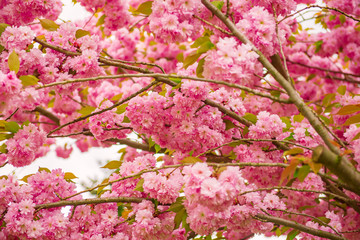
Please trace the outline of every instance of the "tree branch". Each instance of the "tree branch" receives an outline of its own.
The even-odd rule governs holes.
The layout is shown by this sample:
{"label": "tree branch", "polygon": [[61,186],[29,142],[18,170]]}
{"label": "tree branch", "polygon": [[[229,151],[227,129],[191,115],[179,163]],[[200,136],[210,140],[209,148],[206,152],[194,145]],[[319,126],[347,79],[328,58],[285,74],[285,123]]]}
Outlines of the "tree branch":
{"label": "tree branch", "polygon": [[[262,64],[282,87],[286,90],[290,98],[296,106],[302,115],[307,118],[309,122],[325,143],[328,148],[337,155],[341,154],[339,148],[332,143],[333,142],[328,133],[321,123],[309,107],[305,104],[303,100],[298,93],[292,86],[276,69],[267,59],[254,45],[246,36],[239,31],[233,23],[222,14],[222,12],[213,5],[207,0],[201,0],[202,3],[215,15],[229,28],[236,38],[237,38],[242,42],[251,46],[253,51],[254,51],[259,55],[258,59]],[[346,176],[340,176],[346,179],[351,178],[357,181],[348,183],[352,186],[360,186],[360,175],[345,157],[342,158],[343,165],[352,170],[348,171],[355,175],[352,177]],[[353,191],[360,195],[360,189],[353,188]],[[330,162],[324,161],[324,165],[331,164]],[[334,171],[335,174],[341,172],[339,171]]]}
{"label": "tree branch", "polygon": [[100,110],[84,116],[76,119],[70,122],[64,124],[54,129],[48,133],[48,137],[53,133],[67,126],[72,124],[86,119],[92,116],[94,116],[113,109],[119,106],[147,90],[158,83],[157,81],[153,81],[148,85],[138,91],[134,93],[128,97],[117,103],[116,103],[110,107]]}
{"label": "tree branch", "polygon": [[[145,173],[150,172],[156,172],[163,169],[176,168],[193,165],[196,163],[183,163],[185,164],[169,165],[157,168],[143,170],[135,174],[123,177],[109,182],[100,184],[91,188],[87,189],[66,197],[63,199],[68,199],[81,194],[83,193],[90,192],[96,189],[101,187],[105,187],[116,182],[122,181],[131,178],[138,177]],[[288,164],[280,163],[258,163],[244,162],[242,163],[205,163],[209,166],[215,167],[216,168],[232,166],[245,167],[278,167],[285,168],[289,166]]]}
{"label": "tree branch", "polygon": [[309,227],[298,223],[293,221],[287,220],[277,217],[267,215],[263,214],[258,214],[254,217],[256,218],[263,221],[270,222],[281,225],[289,227],[308,233],[312,235],[329,239],[334,240],[347,240],[344,237],[336,235],[332,233],[312,228]]}
{"label": "tree branch", "polygon": [[60,124],[60,120],[57,116],[50,112],[39,106],[37,106],[33,111],[39,112],[42,115],[53,121],[55,124],[59,126]]}
{"label": "tree branch", "polygon": [[72,206],[76,206],[90,204],[112,203],[117,202],[129,202],[138,203],[148,199],[143,198],[129,197],[110,197],[108,198],[93,198],[89,199],[73,200],[64,200],[56,202],[41,204],[36,205],[35,208],[38,211],[42,209],[55,208],[55,207]]}
{"label": "tree branch", "polygon": [[352,191],[360,195],[360,174],[349,161],[340,156],[335,154],[324,147],[324,146],[320,145],[314,149],[312,158],[314,162],[323,164],[343,182],[350,186]]}

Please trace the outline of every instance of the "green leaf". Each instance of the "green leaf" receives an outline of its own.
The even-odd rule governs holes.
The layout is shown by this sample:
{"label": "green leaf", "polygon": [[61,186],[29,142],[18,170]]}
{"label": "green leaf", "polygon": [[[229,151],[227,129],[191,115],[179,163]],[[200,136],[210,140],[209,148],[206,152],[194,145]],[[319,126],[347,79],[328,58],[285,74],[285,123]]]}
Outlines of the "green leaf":
{"label": "green leaf", "polygon": [[345,95],[346,91],[346,86],[344,85],[342,85],[338,87],[337,92],[341,95]]}
{"label": "green leaf", "polygon": [[184,197],[178,197],[174,203],[172,204],[171,205],[166,211],[168,211],[169,213],[169,211],[177,213],[178,212],[182,209],[184,208],[183,201],[184,201]]}
{"label": "green leaf", "polygon": [[47,168],[45,168],[39,167],[38,170],[38,172],[44,171],[50,173],[52,172]]}
{"label": "green leaf", "polygon": [[205,62],[205,58],[203,58],[199,60],[198,65],[196,69],[196,76],[200,78],[203,78],[202,72],[203,74],[204,67],[203,67]]}
{"label": "green leaf", "polygon": [[222,1],[214,1],[210,3],[213,5],[220,10],[221,10],[224,4],[224,2]]}
{"label": "green leaf", "polygon": [[306,81],[309,81],[316,77],[316,74],[311,74],[307,77]]}
{"label": "green leaf", "polygon": [[[331,221],[329,218],[323,217],[317,217],[317,220],[315,217],[312,221],[319,223],[320,225],[324,225],[325,224],[321,223],[321,221],[327,224]],[[320,221],[318,221],[319,218]]]}
{"label": "green leaf", "polygon": [[5,143],[3,143],[0,147],[0,152],[6,154],[8,152],[7,147]]}
{"label": "green leaf", "polygon": [[197,53],[200,54],[207,52],[209,50],[214,48],[216,46],[210,41],[208,41],[204,43],[197,49]]}
{"label": "green leaf", "polygon": [[185,58],[183,63],[183,67],[186,69],[190,66],[196,62],[201,55],[202,54],[200,54],[196,52],[194,53],[193,53],[189,55]]}
{"label": "green leaf", "polygon": [[310,171],[310,167],[309,165],[305,165],[301,167],[298,172],[297,178],[298,178],[300,182],[303,182],[304,180],[307,176]]}
{"label": "green leaf", "polygon": [[232,121],[227,119],[223,119],[223,121],[226,125],[225,131],[226,130],[228,130],[236,127]]}
{"label": "green leaf", "polygon": [[295,43],[297,40],[295,36],[291,35],[288,39],[290,41]]}
{"label": "green leaf", "polygon": [[119,93],[121,94],[118,94],[112,97],[111,100],[111,101],[115,101],[115,102],[120,100],[122,98],[123,94],[124,93]]}
{"label": "green leaf", "polygon": [[291,155],[295,155],[303,153],[305,151],[301,148],[293,148],[289,150],[288,150],[283,153],[283,156]]}
{"label": "green leaf", "polygon": [[340,15],[339,18],[339,19],[342,25],[346,20],[346,17],[344,15]]}
{"label": "green leaf", "polygon": [[356,135],[351,141],[352,141],[356,140],[360,138],[360,132],[357,134]]}
{"label": "green leaf", "polygon": [[134,190],[134,191],[138,191],[142,192],[145,190],[143,188],[144,180],[142,177],[137,184]]}
{"label": "green leaf", "polygon": [[21,179],[20,180],[27,183],[29,181],[27,179],[32,176],[36,174],[29,174],[25,176]]}
{"label": "green leaf", "polygon": [[98,20],[96,24],[96,26],[98,26],[103,25],[106,17],[105,13],[104,15],[101,16]]}
{"label": "green leaf", "polygon": [[122,123],[130,123],[131,122],[129,118],[126,116],[124,116]]}
{"label": "green leaf", "polygon": [[315,47],[315,53],[318,53],[321,49],[323,42],[323,40],[320,40],[314,43]]}
{"label": "green leaf", "polygon": [[8,66],[10,70],[11,71],[15,71],[15,73],[18,73],[20,66],[20,61],[18,55],[15,51],[14,49],[10,54],[8,58]]}
{"label": "green leaf", "polygon": [[37,85],[37,84],[39,80],[38,78],[32,75],[22,75],[24,76],[20,76],[19,79],[20,79],[22,84],[24,87],[29,86]]}
{"label": "green leaf", "polygon": [[174,82],[177,83],[178,83],[178,85],[173,87],[172,89],[174,90],[180,88],[181,87],[181,83],[182,79],[181,78],[171,77],[169,79]]}
{"label": "green leaf", "polygon": [[278,98],[280,97],[281,92],[276,90],[272,90],[271,92],[270,90],[270,94],[275,97]]}
{"label": "green leaf", "polygon": [[179,161],[182,163],[191,163],[202,162],[202,160],[198,158],[190,156],[185,158]]}
{"label": "green leaf", "polygon": [[5,30],[8,26],[11,26],[5,23],[0,23],[0,37],[1,35]]}
{"label": "green leaf", "polygon": [[319,116],[326,124],[330,124],[330,119],[324,116],[320,115]]}
{"label": "green leaf", "polygon": [[133,12],[135,13],[139,13],[149,16],[152,12],[152,7],[153,1],[148,1],[146,2],[145,2],[139,5],[138,8]]}
{"label": "green leaf", "polygon": [[290,119],[287,117],[281,117],[282,122],[286,124],[286,128],[283,130],[286,131],[288,130],[292,127]]}
{"label": "green leaf", "polygon": [[183,220],[184,216],[186,219],[186,210],[187,209],[183,208],[178,212],[176,214],[174,220],[175,225],[174,229],[178,229]]}
{"label": "green leaf", "polygon": [[86,106],[81,109],[76,111],[82,115],[80,116],[85,116],[92,113],[96,108],[97,107],[90,106]]}
{"label": "green leaf", "polygon": [[161,149],[161,147],[157,144],[154,145],[154,147],[157,154]]}
{"label": "green leaf", "polygon": [[292,131],[289,136],[284,139],[284,140],[288,141],[295,140],[293,136],[294,136],[294,134]]}
{"label": "green leaf", "polygon": [[335,99],[335,93],[329,93],[331,94],[326,94],[323,100],[323,106],[325,107],[329,106],[331,102]]}
{"label": "green leaf", "polygon": [[197,48],[206,42],[210,41],[210,38],[208,36],[205,36],[197,38],[194,42],[190,47],[193,48]]}
{"label": "green leaf", "polygon": [[128,103],[125,103],[117,107],[117,111],[116,112],[117,114],[121,114],[125,112],[126,110],[127,105],[128,107]]}
{"label": "green leaf", "polygon": [[56,31],[59,27],[60,26],[53,21],[48,19],[41,19],[39,20],[41,25],[44,29],[45,29],[49,31]]}
{"label": "green leaf", "polygon": [[65,180],[69,180],[74,179],[79,177],[76,177],[73,173],[69,172],[65,172],[64,177]]}
{"label": "green leaf", "polygon": [[20,128],[20,126],[18,125],[19,124],[13,121],[10,122],[6,122],[5,125],[5,130],[9,131],[10,132],[14,133],[18,132],[18,131]]}
{"label": "green leaf", "polygon": [[246,114],[242,117],[249,121],[253,123],[254,124],[256,124],[257,120],[257,116],[251,113],[244,113]]}
{"label": "green leaf", "polygon": [[124,210],[124,206],[123,205],[119,205],[118,208],[118,217],[122,217],[122,214]]}
{"label": "green leaf", "polygon": [[75,34],[75,37],[78,39],[84,36],[89,35],[90,35],[90,32],[82,29],[78,29]]}
{"label": "green leaf", "polygon": [[0,133],[0,141],[7,140],[5,139],[10,139],[13,135],[14,134]]}
{"label": "green leaf", "polygon": [[340,109],[339,110],[336,114],[337,115],[347,115],[352,114],[356,112],[360,111],[360,104],[355,104],[357,105],[347,105],[343,107]]}
{"label": "green leaf", "polygon": [[108,162],[107,164],[101,167],[102,168],[113,169],[117,169],[121,166],[122,162],[122,161],[113,160],[113,161]]}
{"label": "green leaf", "polygon": [[353,116],[349,118],[348,118],[344,124],[345,126],[353,124],[360,122],[360,114],[358,114]]}
{"label": "green leaf", "polygon": [[295,229],[293,230],[292,231],[288,233],[286,240],[293,240],[300,232],[301,231]]}
{"label": "green leaf", "polygon": [[151,137],[151,135],[148,140],[149,145],[149,149],[155,145],[155,143]]}

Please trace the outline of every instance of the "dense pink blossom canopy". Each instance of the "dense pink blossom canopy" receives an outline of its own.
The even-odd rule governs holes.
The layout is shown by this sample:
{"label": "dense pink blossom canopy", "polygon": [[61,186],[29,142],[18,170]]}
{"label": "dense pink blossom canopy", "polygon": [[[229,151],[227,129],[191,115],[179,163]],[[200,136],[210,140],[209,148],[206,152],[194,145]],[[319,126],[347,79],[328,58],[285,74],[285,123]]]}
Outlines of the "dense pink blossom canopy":
{"label": "dense pink blossom canopy", "polygon": [[[360,0],[325,0],[320,3],[314,0],[108,0],[73,0],[74,4],[81,4],[92,16],[80,21],[66,22],[57,19],[63,8],[60,0],[0,0],[0,166],[25,167],[48,153],[53,146],[58,157],[69,158],[75,148],[85,153],[91,148],[119,148],[117,159],[109,162],[103,167],[111,170],[111,175],[83,191],[78,192],[74,174],[62,170],[41,168],[37,172],[19,179],[12,174],[0,176],[0,239],[135,239],[249,239],[255,234],[287,235],[287,239],[359,239],[360,232]],[[75,139],[77,143],[60,145],[56,139],[66,137]],[[315,29],[303,27],[311,20]],[[91,198],[84,198],[84,193],[92,194]]]}

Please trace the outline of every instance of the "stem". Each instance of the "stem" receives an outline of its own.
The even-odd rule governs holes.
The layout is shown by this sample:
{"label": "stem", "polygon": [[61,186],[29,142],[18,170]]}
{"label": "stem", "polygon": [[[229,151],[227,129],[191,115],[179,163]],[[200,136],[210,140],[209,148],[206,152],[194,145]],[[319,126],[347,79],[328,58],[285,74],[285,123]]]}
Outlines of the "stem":
{"label": "stem", "polygon": [[130,202],[139,203],[146,199],[145,198],[127,197],[111,197],[107,198],[96,198],[77,200],[64,200],[56,202],[41,204],[35,206],[35,209],[38,211],[42,209],[45,209],[59,207],[67,206],[71,205],[72,206],[76,206],[90,204],[112,203],[115,202]]}
{"label": "stem", "polygon": [[312,235],[321,237],[333,240],[347,240],[344,237],[336,235],[332,233],[312,228],[306,226],[293,221],[287,220],[280,218],[267,215],[263,214],[257,214],[255,217],[260,220],[267,222],[271,222],[277,224],[289,227],[300,230],[300,231],[308,233]]}
{"label": "stem", "polygon": [[84,116],[76,119],[72,121],[62,125],[53,130],[48,133],[48,137],[52,135],[51,134],[67,126],[72,124],[86,119],[92,116],[94,116],[102,113],[113,109],[119,106],[135,97],[143,92],[144,92],[150,88],[158,83],[157,81],[153,81],[148,85],[131,95],[130,96],[115,104],[110,107],[100,110]]}

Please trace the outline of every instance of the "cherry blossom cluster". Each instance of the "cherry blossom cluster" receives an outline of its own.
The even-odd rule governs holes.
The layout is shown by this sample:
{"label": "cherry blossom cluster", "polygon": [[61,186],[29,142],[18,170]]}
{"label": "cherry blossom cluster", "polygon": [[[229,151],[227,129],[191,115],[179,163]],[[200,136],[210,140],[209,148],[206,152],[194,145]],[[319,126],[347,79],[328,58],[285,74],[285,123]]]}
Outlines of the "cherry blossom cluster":
{"label": "cherry blossom cluster", "polygon": [[34,19],[41,16],[45,18],[54,20],[57,19],[62,10],[62,2],[59,0],[49,0],[45,1],[31,0],[27,1],[15,0],[2,0],[0,7],[0,22],[6,23],[12,25],[16,25],[18,26],[27,24],[33,22]]}
{"label": "cherry blossom cluster", "polygon": [[20,129],[13,137],[6,141],[7,154],[6,155],[9,163],[16,167],[20,167],[28,165],[32,162],[43,154],[39,150],[45,142],[46,138],[46,134],[44,131],[40,130],[33,124],[29,124],[28,126],[23,126],[23,129]]}

